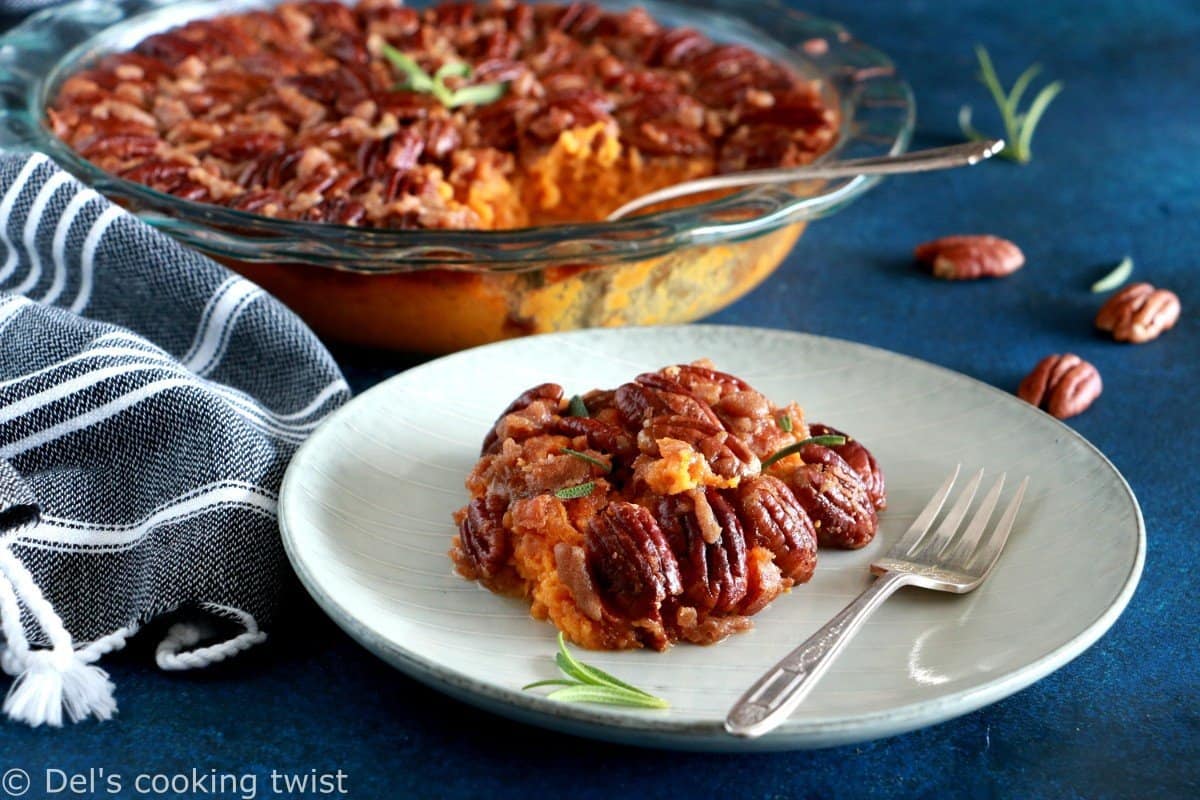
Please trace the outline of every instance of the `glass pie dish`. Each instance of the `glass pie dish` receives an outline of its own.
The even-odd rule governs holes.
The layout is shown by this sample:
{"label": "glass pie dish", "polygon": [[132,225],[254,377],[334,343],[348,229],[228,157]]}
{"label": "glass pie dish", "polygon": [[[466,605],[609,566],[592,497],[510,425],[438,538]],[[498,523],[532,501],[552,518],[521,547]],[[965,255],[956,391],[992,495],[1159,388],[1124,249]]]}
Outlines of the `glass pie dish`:
{"label": "glass pie dish", "polygon": [[[100,170],[56,137],[47,124],[45,110],[66,78],[105,54],[127,50],[146,37],[191,20],[273,6],[271,0],[203,0],[179,3],[160,0],[78,1],[35,14],[0,39],[1,147],[45,151],[81,180],[164,231],[251,278],[294,308],[323,336],[356,344],[437,353],[519,335],[585,327],[672,323],[694,320],[727,305],[759,284],[778,267],[811,220],[833,213],[870,188],[876,179],[866,177],[781,187],[762,187],[618,221],[560,224],[504,230],[411,230],[367,228],[272,218],[170,195]],[[836,143],[821,159],[876,156],[905,150],[916,116],[911,92],[885,56],[857,41],[838,24],[804,15],[770,2],[746,0],[694,0],[685,6],[659,2],[626,3],[615,0],[597,5],[620,10],[639,4],[664,25],[693,27],[717,42],[742,44],[819,81],[826,104],[841,116]]]}

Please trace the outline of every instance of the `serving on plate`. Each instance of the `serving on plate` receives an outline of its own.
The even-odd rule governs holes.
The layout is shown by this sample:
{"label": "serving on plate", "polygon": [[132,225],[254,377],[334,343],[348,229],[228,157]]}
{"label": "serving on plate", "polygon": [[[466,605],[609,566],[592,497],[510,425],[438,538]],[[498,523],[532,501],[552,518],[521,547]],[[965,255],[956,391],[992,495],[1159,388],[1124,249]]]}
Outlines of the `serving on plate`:
{"label": "serving on plate", "polygon": [[[92,3],[70,4],[36,15],[5,37],[0,59],[6,144],[47,150],[83,179],[187,242],[239,269],[291,304],[324,333],[362,343],[441,351],[520,334],[577,327],[690,320],[723,306],[758,284],[777,267],[810,219],[835,211],[874,183],[867,177],[752,190],[620,222],[596,222],[626,195],[685,176],[748,165],[800,162],[823,154],[847,158],[895,153],[907,145],[913,119],[912,97],[885,57],[856,41],[842,27],[767,3],[715,0],[680,7],[652,2],[636,13],[622,2],[471,10],[412,13],[388,3],[288,5],[273,13],[269,0],[160,6],[153,0],[124,0],[99,9]],[[505,94],[489,103],[449,107],[433,93],[414,91],[414,79],[453,93],[505,83]],[[398,70],[383,54],[383,43],[414,59],[417,70]],[[264,42],[291,41],[311,58],[302,62]],[[196,38],[220,26],[225,53]],[[519,44],[526,28],[555,47]],[[248,24],[204,21],[236,11]],[[477,41],[498,42],[499,60]],[[604,32],[631,25],[627,36]]]}
{"label": "serving on plate", "polygon": [[530,599],[534,617],[550,620],[575,642],[597,650],[642,647],[664,650],[675,640],[708,645],[751,626],[750,618],[794,586],[810,580],[817,562],[817,545],[854,550],[868,544],[877,531],[877,509],[887,506],[883,471],[864,445],[824,425],[807,423],[797,403],[779,407],[743,380],[699,361],[645,373],[611,390],[596,390],[567,399],[558,384],[540,384],[512,401],[485,436],[479,460],[465,481],[472,500],[454,515],[459,528],[450,553],[459,572],[496,592]]}
{"label": "serving on plate", "polygon": [[[645,745],[725,750],[818,747],[891,735],[957,716],[1009,695],[1063,665],[1102,635],[1124,608],[1140,576],[1145,544],[1138,504],[1114,467],[1076,433],[1018,398],[947,370],[880,350],[818,337],[759,329],[689,326],[576,332],[516,340],[456,354],[406,372],[351,401],[302,447],[285,478],[280,504],[285,547],[304,584],[333,619],[367,647],[407,673],[443,691],[497,713],[564,731]],[[553,627],[531,618],[526,602],[481,591],[452,571],[445,552],[456,530],[450,516],[469,499],[461,481],[478,459],[479,444],[503,408],[524,389],[552,379],[566,386],[619,386],[664,364],[686,363],[704,355],[773,398],[802,397],[808,418],[833,420],[862,439],[888,471],[888,505],[873,541],[858,550],[823,550],[810,580],[754,616],[754,629],[712,645],[588,653],[587,661],[670,703],[667,710],[639,710],[558,702],[520,687],[557,677]],[[801,707],[780,728],[755,741],[726,734],[723,717],[740,694],[769,667],[824,624],[869,584],[868,566],[895,544],[957,462],[1031,478],[1018,523],[988,582],[964,598],[903,590],[877,612]]]}

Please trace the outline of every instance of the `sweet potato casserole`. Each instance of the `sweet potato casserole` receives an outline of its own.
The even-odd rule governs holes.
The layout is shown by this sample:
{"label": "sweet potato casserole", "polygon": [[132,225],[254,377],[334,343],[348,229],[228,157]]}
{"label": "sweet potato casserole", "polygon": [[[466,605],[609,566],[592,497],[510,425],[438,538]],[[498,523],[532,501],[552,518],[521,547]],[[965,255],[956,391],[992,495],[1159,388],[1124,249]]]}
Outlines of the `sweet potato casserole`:
{"label": "sweet potato casserole", "polygon": [[606,11],[590,4],[446,3],[421,11],[390,0],[364,0],[354,8],[333,2],[286,2],[275,8],[196,21],[146,38],[131,51],[109,55],[65,80],[47,113],[54,132],[90,162],[109,172],[172,195],[272,217],[382,228],[491,229],[598,220],[627,200],[665,185],[711,173],[808,162],[834,144],[839,116],[823,101],[818,84],[743,46],[715,43],[693,29],[664,27],[642,10]]}
{"label": "sweet potato casserole", "polygon": [[533,617],[550,620],[574,642],[595,649],[665,648],[673,641],[711,643],[750,626],[749,618],[795,584],[809,581],[817,563],[817,547],[859,548],[871,541],[886,498],[883,474],[865,446],[821,424],[806,425],[799,405],[778,407],[739,378],[715,370],[705,361],[644,374],[612,391],[596,390],[568,401],[558,384],[542,384],[514,400],[484,440],[481,457],[465,483],[473,499],[455,515],[460,527],[450,554],[459,572],[496,592],[529,598]]}

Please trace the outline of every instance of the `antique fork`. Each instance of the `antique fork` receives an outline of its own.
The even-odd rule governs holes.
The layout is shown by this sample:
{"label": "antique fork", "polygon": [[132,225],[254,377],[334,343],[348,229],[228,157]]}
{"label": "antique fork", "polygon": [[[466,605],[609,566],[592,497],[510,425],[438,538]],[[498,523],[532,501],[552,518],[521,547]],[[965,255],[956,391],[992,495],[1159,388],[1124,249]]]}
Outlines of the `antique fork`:
{"label": "antique fork", "polygon": [[782,723],[804,699],[869,616],[897,589],[907,585],[962,594],[973,590],[983,582],[993,568],[1007,540],[1030,479],[1024,478],[990,535],[983,535],[1003,489],[1005,474],[1000,476],[965,529],[958,530],[984,477],[981,469],[964,489],[937,529],[930,532],[959,474],[961,464],[949,476],[904,535],[884,556],[869,567],[879,578],[829,622],[760,678],[733,706],[725,719],[725,729],[733,735],[750,738],[761,736]]}

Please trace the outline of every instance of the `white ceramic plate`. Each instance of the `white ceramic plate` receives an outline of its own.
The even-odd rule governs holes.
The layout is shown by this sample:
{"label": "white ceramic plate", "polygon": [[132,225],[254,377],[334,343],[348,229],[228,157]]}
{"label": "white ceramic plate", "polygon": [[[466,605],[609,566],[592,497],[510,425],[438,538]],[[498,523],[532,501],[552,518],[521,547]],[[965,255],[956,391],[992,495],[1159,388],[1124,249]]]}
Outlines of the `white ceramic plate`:
{"label": "white ceramic plate", "polygon": [[[891,735],[961,715],[1011,694],[1058,668],[1096,641],[1122,612],[1140,576],[1145,546],[1142,518],[1134,496],[1112,464],[1070,428],[1002,391],[931,364],[849,342],[778,331],[718,326],[594,330],[527,338],[474,349],[422,365],[373,388],[334,414],[297,453],[284,480],[280,510],[285,546],[301,580],[332,618],[366,647],[408,674],[438,689],[496,713],[568,732],[642,745],[721,750],[780,749],[828,746]],[[561,383],[568,394],[617,385],[641,372],[706,356],[780,402],[796,398],[814,420],[851,432],[874,451],[888,478],[889,505],[874,543],[857,552],[821,551],[815,577],[755,617],[755,629],[710,647],[679,645],[666,652],[582,653],[583,658],[671,701],[667,712],[557,703],[519,687],[555,675],[555,628],[529,618],[526,603],[493,595],[453,575],[447,553],[454,529],[450,516],[468,499],[462,483],[494,418],[520,391],[547,380]],[[772,735],[751,742],[730,737],[720,727],[728,707],[759,674],[823,623],[868,584],[868,563],[899,536],[955,464],[1031,477],[1031,487],[1006,552],[984,587],[963,597],[906,588],[883,605],[793,717]]]}

